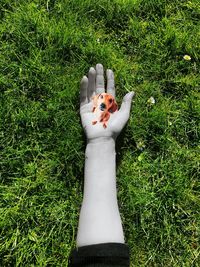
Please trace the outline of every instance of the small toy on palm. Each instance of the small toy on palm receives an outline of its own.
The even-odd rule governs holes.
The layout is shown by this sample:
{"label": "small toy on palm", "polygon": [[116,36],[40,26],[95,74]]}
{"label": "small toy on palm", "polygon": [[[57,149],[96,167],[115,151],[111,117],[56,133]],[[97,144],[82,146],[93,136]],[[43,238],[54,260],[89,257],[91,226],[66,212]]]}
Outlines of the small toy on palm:
{"label": "small toy on palm", "polygon": [[98,120],[93,121],[92,124],[95,125],[98,121],[99,119],[99,122],[103,123],[103,127],[106,128],[107,128],[107,123],[110,117],[110,114],[113,113],[118,110],[118,106],[114,98],[111,94],[106,93],[102,93],[92,97],[93,103],[93,108],[92,112],[95,112]]}

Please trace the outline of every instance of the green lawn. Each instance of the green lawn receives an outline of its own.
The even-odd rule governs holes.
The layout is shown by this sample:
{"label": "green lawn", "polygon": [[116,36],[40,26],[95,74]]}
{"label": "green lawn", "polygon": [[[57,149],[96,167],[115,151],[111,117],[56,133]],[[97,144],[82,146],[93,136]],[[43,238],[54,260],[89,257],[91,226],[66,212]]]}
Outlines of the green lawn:
{"label": "green lawn", "polygon": [[[136,94],[128,125],[119,138],[117,145],[117,168],[118,198],[126,239],[131,251],[131,266],[200,267],[200,183],[199,178],[200,146],[199,142],[200,124],[199,62],[200,50],[200,6],[198,0],[171,0],[167,1],[155,0],[34,0],[1,0],[0,7],[0,210],[0,266],[28,266],[67,266],[68,256],[75,243],[79,213],[82,197],[85,140],[79,118],[79,83],[83,75],[87,75],[88,68],[102,62],[104,67],[113,69],[116,79],[117,100],[119,104],[127,91],[135,90]],[[152,96],[155,100],[155,104],[150,102]]]}

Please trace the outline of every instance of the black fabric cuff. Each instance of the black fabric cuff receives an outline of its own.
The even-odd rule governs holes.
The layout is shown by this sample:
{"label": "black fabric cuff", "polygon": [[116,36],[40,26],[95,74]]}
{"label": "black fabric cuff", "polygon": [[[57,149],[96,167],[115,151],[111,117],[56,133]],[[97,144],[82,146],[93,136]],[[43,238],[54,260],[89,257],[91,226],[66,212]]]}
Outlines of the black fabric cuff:
{"label": "black fabric cuff", "polygon": [[102,266],[107,267],[129,267],[130,263],[129,248],[126,244],[120,243],[99,243],[101,244],[97,244],[80,247],[73,250],[72,251],[69,258],[69,267],[87,267],[85,266],[94,267],[92,266],[98,267]]}

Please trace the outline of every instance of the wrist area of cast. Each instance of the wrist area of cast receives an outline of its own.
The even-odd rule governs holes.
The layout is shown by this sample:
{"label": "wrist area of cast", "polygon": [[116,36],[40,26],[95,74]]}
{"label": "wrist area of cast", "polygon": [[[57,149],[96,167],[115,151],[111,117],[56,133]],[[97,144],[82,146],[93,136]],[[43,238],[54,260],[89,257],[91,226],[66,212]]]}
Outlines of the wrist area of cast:
{"label": "wrist area of cast", "polygon": [[88,140],[87,141],[86,152],[86,156],[89,155],[97,155],[102,156],[110,153],[114,153],[115,155],[115,139],[112,137],[97,137],[99,138],[95,138]]}

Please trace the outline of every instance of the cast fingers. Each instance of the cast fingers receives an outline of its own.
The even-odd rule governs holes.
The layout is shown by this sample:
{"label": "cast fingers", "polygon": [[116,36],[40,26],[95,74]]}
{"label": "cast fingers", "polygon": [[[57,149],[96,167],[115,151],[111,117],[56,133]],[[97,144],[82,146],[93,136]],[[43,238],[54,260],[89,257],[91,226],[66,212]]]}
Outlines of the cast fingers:
{"label": "cast fingers", "polygon": [[88,73],[88,101],[90,101],[92,96],[95,94],[95,86],[96,74],[96,70],[92,67],[91,67]]}
{"label": "cast fingers", "polygon": [[83,77],[80,84],[80,106],[84,106],[83,105],[88,103],[87,93],[88,87],[88,78],[85,76],[83,76]]}

